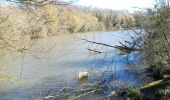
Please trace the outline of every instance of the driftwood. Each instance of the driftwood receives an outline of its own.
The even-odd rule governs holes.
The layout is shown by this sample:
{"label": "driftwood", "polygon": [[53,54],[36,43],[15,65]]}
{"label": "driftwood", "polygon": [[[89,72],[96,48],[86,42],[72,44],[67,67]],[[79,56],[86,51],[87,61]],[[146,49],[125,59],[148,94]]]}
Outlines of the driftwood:
{"label": "driftwood", "polygon": [[[140,49],[132,47],[125,46],[123,43],[119,42],[121,45],[122,46],[115,45],[115,46],[103,43],[92,41],[86,39],[82,39],[82,38],[80,39],[86,42],[95,44],[104,46],[112,48],[115,48],[125,52],[139,51],[142,51],[144,49]],[[91,51],[97,52],[99,51],[88,49]]]}

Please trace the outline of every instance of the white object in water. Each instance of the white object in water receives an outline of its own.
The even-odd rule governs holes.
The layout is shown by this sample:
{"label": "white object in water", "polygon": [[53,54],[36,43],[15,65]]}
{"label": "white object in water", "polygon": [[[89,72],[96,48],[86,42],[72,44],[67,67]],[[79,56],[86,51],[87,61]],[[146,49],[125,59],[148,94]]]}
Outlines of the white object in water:
{"label": "white object in water", "polygon": [[47,97],[43,97],[39,100],[50,100],[55,97],[53,96],[45,96]]}
{"label": "white object in water", "polygon": [[117,96],[117,93],[114,91],[113,91],[108,95],[111,96]]}
{"label": "white object in water", "polygon": [[79,80],[83,79],[88,78],[88,72],[79,72],[78,77]]}

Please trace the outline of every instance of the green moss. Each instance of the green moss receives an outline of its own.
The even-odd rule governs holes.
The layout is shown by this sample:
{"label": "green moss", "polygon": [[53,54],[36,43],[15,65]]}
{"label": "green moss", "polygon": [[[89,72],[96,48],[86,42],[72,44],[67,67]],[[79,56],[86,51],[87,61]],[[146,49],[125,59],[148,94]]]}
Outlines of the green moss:
{"label": "green moss", "polygon": [[156,85],[164,81],[162,80],[157,80],[159,81],[155,81],[147,84],[140,88],[142,88],[143,89],[151,87]]}

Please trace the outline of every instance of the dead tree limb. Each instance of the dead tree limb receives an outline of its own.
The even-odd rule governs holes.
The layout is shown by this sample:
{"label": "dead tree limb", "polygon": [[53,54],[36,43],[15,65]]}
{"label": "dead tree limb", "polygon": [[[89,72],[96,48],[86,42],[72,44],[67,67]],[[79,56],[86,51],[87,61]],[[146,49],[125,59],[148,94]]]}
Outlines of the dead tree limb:
{"label": "dead tree limb", "polygon": [[98,51],[99,50],[87,48],[87,50],[91,51],[95,53],[102,53],[104,52]]}
{"label": "dead tree limb", "polygon": [[79,39],[82,40],[86,42],[95,44],[104,46],[112,48],[115,48],[128,53],[134,51],[143,51],[143,49],[131,47],[129,47],[120,42],[121,45],[120,46],[116,45],[112,46],[114,45],[111,45],[99,42],[92,41],[85,39],[81,39],[83,38]]}

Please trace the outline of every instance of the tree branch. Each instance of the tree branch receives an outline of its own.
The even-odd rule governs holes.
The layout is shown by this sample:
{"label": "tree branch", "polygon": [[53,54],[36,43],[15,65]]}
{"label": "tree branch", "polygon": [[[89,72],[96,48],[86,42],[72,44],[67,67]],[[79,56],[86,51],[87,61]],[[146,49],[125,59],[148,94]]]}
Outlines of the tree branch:
{"label": "tree branch", "polygon": [[16,3],[24,4],[28,5],[41,6],[48,5],[46,4],[53,5],[69,5],[79,0],[62,1],[54,0],[39,0],[41,1],[33,0],[7,0],[5,1]]}

